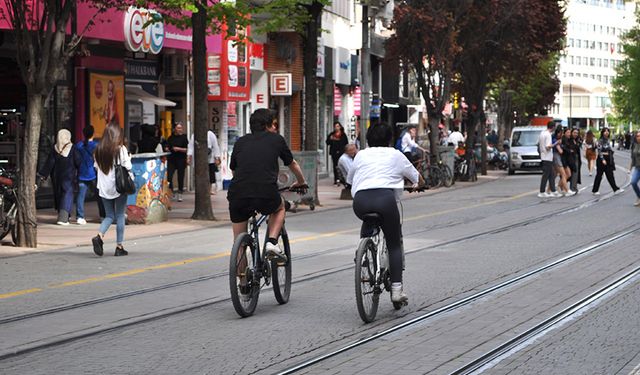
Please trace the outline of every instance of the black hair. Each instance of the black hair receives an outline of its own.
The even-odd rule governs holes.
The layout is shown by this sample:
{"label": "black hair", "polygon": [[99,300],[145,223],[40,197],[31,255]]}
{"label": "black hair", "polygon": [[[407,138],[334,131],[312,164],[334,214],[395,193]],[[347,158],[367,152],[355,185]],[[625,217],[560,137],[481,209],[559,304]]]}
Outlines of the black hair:
{"label": "black hair", "polygon": [[607,127],[605,127],[601,129],[600,134],[600,138],[604,138],[604,132],[607,131],[609,132],[609,136],[611,134],[610,131],[611,130]]}
{"label": "black hair", "polygon": [[272,124],[274,117],[274,113],[272,110],[264,108],[255,110],[250,117],[249,124],[250,122],[250,128],[253,133],[263,131]]}
{"label": "black hair", "polygon": [[85,148],[88,144],[89,139],[93,137],[94,133],[94,128],[92,125],[88,125],[83,128],[83,135],[84,139],[83,141]]}
{"label": "black hair", "polygon": [[391,143],[393,136],[393,132],[390,126],[383,123],[371,126],[368,130],[366,136],[369,147],[389,147]]}
{"label": "black hair", "polygon": [[549,121],[547,124],[547,129],[552,129],[556,127],[556,123],[553,121]]}

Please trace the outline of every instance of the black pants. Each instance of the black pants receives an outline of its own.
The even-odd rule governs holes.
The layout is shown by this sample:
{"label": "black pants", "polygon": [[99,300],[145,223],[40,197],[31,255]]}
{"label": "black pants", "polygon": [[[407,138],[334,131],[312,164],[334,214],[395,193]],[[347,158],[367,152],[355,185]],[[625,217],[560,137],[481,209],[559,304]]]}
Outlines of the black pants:
{"label": "black pants", "polygon": [[576,161],[575,159],[574,166],[575,166],[572,172],[570,179],[570,189],[574,191],[578,191],[578,187],[577,185],[581,183],[580,180],[580,164],[577,159]]}
{"label": "black pants", "polygon": [[174,172],[178,171],[178,185],[179,187],[178,192],[183,194],[184,190],[184,180],[186,165],[186,159],[175,159],[168,162],[168,174],[169,188],[173,191],[173,178]]}
{"label": "black pants", "polygon": [[[338,183],[341,175],[338,168],[338,162],[341,156],[341,154],[331,154],[332,161],[333,167],[334,179],[334,183]],[[346,180],[346,175],[345,178]]]}
{"label": "black pants", "polygon": [[[402,282],[403,260],[402,229],[394,191],[391,189],[373,189],[358,191],[353,200],[353,209],[357,217],[362,220],[365,214],[372,213],[378,213],[382,218],[382,230],[384,234],[389,254],[389,263],[392,282]],[[372,228],[364,222],[361,229],[361,237],[365,237],[371,234]]]}
{"label": "black pants", "polygon": [[603,172],[605,174],[608,181],[611,187],[614,192],[620,189],[615,182],[613,165],[611,163],[607,163],[607,165],[604,165],[601,159],[597,159],[596,166],[597,170],[592,192],[598,192],[602,179]]}
{"label": "black pants", "polygon": [[540,193],[544,193],[548,182],[549,187],[552,192],[556,192],[555,181],[555,174],[553,168],[553,162],[544,160],[542,162],[542,169],[543,173],[540,184]]}

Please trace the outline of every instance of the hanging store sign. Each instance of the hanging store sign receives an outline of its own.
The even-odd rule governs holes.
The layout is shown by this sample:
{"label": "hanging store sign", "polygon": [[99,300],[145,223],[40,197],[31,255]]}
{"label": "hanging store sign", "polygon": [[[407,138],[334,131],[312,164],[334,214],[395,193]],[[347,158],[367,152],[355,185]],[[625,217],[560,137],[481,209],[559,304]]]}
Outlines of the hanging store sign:
{"label": "hanging store sign", "polygon": [[270,77],[270,96],[292,96],[292,73],[273,73]]}
{"label": "hanging store sign", "polygon": [[142,8],[138,8],[131,6],[127,11],[124,21],[124,27],[125,45],[128,50],[134,52],[142,52],[156,54],[160,52],[164,44],[165,36],[165,32],[164,23],[160,14],[153,10],[149,10]]}
{"label": "hanging store sign", "polygon": [[250,81],[249,77],[250,63],[249,48],[247,43],[239,43],[237,37],[231,37],[231,39],[222,44],[222,54],[208,54],[207,59],[207,74],[208,96],[208,101],[250,101]]}

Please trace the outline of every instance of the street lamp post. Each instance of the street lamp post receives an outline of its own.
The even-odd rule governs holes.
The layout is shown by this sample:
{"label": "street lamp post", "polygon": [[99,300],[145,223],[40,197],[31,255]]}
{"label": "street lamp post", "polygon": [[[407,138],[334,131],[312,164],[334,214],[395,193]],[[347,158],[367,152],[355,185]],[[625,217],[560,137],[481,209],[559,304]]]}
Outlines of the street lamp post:
{"label": "street lamp post", "polygon": [[360,130],[360,146],[362,149],[366,147],[366,134],[370,110],[371,72],[369,26],[369,6],[364,1],[362,11],[362,37],[361,60],[361,105]]}

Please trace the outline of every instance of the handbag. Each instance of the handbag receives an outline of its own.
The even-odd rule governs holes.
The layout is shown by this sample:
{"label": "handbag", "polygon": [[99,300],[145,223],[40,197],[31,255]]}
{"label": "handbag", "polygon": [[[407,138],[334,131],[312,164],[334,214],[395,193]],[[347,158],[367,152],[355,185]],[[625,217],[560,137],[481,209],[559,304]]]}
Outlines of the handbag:
{"label": "handbag", "polygon": [[115,179],[116,191],[121,194],[128,195],[132,194],[136,192],[136,187],[134,182],[127,168],[119,163],[119,154],[116,160],[115,171]]}

